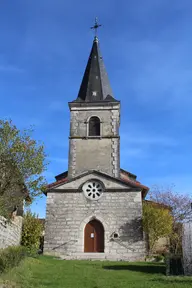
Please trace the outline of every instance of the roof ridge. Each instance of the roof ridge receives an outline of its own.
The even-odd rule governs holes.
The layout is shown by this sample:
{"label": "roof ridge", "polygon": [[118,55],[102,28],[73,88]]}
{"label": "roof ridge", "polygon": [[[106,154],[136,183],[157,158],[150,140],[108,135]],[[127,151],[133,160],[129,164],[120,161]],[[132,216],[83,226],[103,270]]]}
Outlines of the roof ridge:
{"label": "roof ridge", "polygon": [[70,182],[79,178],[80,177],[86,176],[88,174],[92,173],[96,173],[101,174],[107,177],[114,178],[114,180],[119,181],[126,183],[132,184],[134,186],[139,187],[148,191],[149,189],[148,187],[144,185],[137,181],[132,180],[128,178],[120,178],[122,177],[117,178],[107,174],[100,171],[94,170],[89,170],[91,171],[86,171],[75,177],[71,179],[68,179],[67,177],[60,180],[54,182],[48,185],[47,184],[47,189],[49,189],[60,184],[70,181]]}

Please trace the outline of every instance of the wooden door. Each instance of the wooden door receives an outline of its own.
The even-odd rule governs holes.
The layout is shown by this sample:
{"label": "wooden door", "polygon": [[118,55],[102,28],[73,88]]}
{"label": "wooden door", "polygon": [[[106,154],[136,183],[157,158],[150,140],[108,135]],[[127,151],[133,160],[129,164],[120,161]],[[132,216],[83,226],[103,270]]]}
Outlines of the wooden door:
{"label": "wooden door", "polygon": [[103,226],[100,222],[96,220],[92,220],[85,226],[84,235],[84,252],[104,252],[104,230]]}

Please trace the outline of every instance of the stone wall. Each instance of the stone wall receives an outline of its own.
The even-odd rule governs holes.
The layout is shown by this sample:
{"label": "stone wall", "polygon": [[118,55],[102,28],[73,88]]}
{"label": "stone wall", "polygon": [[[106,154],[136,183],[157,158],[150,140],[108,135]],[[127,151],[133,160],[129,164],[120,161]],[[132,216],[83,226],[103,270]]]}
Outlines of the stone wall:
{"label": "stone wall", "polygon": [[153,252],[158,254],[168,251],[168,246],[169,248],[170,241],[168,237],[162,237],[158,239],[155,244],[153,248]]}
{"label": "stone wall", "polygon": [[20,216],[16,216],[14,220],[10,222],[7,222],[7,221],[4,217],[0,216],[0,249],[3,248],[5,248],[9,246],[15,246],[20,244],[22,228],[22,219],[24,219]]}
{"label": "stone wall", "polygon": [[182,243],[183,257],[184,271],[185,275],[189,275],[192,276],[192,222],[188,223],[184,223],[183,226],[183,232]]}
{"label": "stone wall", "polygon": [[[110,175],[115,177],[119,177],[120,166],[119,145],[119,136],[120,114],[120,107],[119,103],[109,106],[101,105],[97,107],[90,107],[71,108],[70,123],[70,133],[69,154],[69,158],[68,177],[72,178],[80,174],[85,171],[88,171],[93,169],[104,172]],[[96,137],[89,137],[88,132],[88,126],[89,120],[91,116],[95,116],[99,117],[101,124],[101,132],[100,136]]]}
{"label": "stone wall", "polygon": [[[128,192],[105,192],[102,197],[97,201],[91,201],[84,197],[83,193],[78,191],[77,192],[62,193],[56,192],[49,192],[47,196],[47,205],[45,231],[44,253],[64,256],[68,256],[73,259],[76,258],[82,258],[86,256],[84,252],[84,229],[87,223],[93,219],[97,219],[103,224],[105,233],[105,247],[103,257],[110,260],[140,260],[144,258],[145,254],[145,243],[143,237],[143,232],[141,224],[142,210],[141,192],[132,191]],[[119,235],[118,239],[113,239],[113,235],[115,232]]]}

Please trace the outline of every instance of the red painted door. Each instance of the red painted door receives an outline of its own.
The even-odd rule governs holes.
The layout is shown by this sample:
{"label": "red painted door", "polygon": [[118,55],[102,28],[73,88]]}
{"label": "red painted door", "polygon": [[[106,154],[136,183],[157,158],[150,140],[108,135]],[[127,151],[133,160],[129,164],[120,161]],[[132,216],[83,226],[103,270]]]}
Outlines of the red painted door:
{"label": "red painted door", "polygon": [[104,252],[104,230],[103,226],[100,222],[96,220],[92,220],[85,226],[84,235],[84,252]]}

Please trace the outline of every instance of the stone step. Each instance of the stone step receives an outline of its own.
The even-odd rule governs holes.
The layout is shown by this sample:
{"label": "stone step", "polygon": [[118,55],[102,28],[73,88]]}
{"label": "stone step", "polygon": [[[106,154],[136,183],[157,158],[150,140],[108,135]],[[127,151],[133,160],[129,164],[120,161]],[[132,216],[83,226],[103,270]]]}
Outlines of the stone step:
{"label": "stone step", "polygon": [[124,257],[121,255],[115,255],[103,253],[75,253],[77,254],[69,255],[60,255],[61,259],[66,260],[98,260],[102,261],[106,260],[111,261],[135,261],[139,259],[136,259],[130,255],[130,257]]}
{"label": "stone step", "polygon": [[104,253],[77,253],[74,255],[70,255],[64,256],[66,255],[61,255],[61,258],[64,259],[68,260],[69,259],[75,259],[90,260],[105,260],[106,258],[106,254]]}

